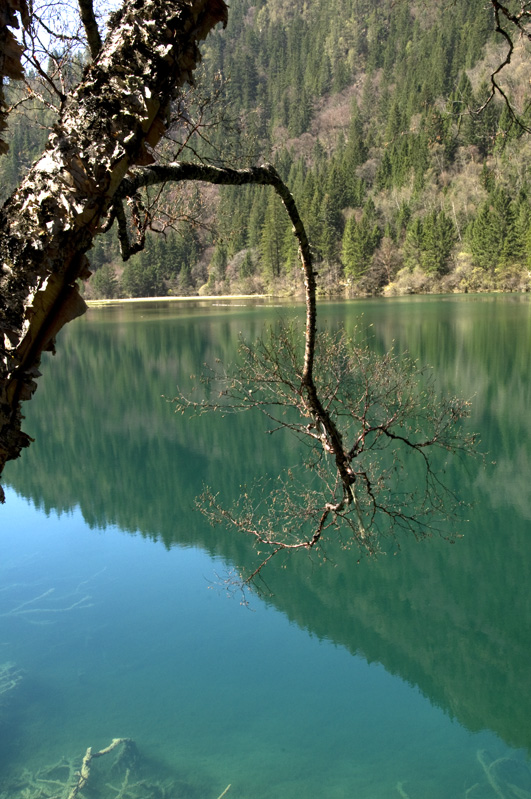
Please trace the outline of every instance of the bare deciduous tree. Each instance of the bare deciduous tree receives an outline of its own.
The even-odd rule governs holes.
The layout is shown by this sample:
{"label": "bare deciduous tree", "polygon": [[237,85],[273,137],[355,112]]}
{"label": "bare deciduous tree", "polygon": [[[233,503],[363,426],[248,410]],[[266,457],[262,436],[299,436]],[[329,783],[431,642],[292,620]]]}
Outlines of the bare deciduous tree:
{"label": "bare deciduous tree", "polygon": [[[437,528],[451,539],[455,535],[446,526],[461,502],[451,486],[443,481],[435,453],[447,456],[473,454],[477,437],[463,430],[462,421],[469,415],[469,403],[456,397],[440,397],[427,373],[408,357],[389,352],[380,357],[367,345],[360,345],[342,333],[332,337],[317,330],[316,284],[308,238],[291,194],[272,166],[236,171],[175,164],[175,179],[182,170],[197,169],[202,178],[213,182],[270,184],[281,198],[293,225],[305,278],[306,321],[304,330],[283,323],[253,344],[240,342],[240,363],[227,370],[206,366],[200,383],[204,394],[198,398],[182,393],[173,399],[177,413],[261,411],[275,426],[268,432],[289,431],[309,446],[300,482],[292,469],[277,478],[276,484],[265,483],[247,488],[230,508],[225,507],[211,488],[206,488],[197,505],[212,523],[232,527],[254,538],[260,558],[257,567],[240,579],[246,584],[255,581],[271,558],[285,551],[322,549],[327,535],[339,536],[345,546],[354,544],[371,554],[377,551],[381,534],[394,534],[400,529],[422,538]],[[155,181],[157,169],[150,170]]]}
{"label": "bare deciduous tree", "polygon": [[179,394],[173,401],[178,412],[200,415],[211,410],[223,414],[259,409],[272,424],[268,432],[289,431],[307,445],[301,465],[286,470],[285,474],[246,487],[233,505],[224,505],[213,488],[206,487],[197,505],[212,523],[239,530],[254,538],[259,557],[257,567],[241,578],[245,584],[255,580],[269,560],[280,552],[322,550],[331,536],[372,555],[380,549],[382,536],[395,536],[400,530],[420,538],[437,531],[452,541],[456,534],[450,523],[458,520],[459,497],[443,479],[447,458],[474,453],[476,437],[464,431],[462,423],[469,413],[469,402],[453,397],[439,396],[428,369],[421,368],[405,354],[376,354],[368,343],[358,343],[341,333],[334,335],[318,332],[309,351],[310,367],[304,351],[309,337],[296,325],[281,324],[254,343],[241,342],[239,363],[226,369],[205,367],[199,386],[190,394]]}

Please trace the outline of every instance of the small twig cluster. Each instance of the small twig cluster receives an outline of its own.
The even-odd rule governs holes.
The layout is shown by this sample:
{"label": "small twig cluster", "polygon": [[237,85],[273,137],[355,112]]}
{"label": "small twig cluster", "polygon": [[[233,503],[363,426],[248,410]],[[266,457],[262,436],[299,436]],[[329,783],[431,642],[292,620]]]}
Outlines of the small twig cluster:
{"label": "small twig cluster", "polygon": [[[360,346],[342,334],[332,336],[317,332],[316,278],[308,239],[292,195],[271,165],[244,170],[234,170],[184,164],[139,170],[121,185],[124,193],[158,182],[163,178],[207,180],[216,183],[260,183],[272,186],[281,199],[290,218],[298,245],[305,285],[306,321],[304,330],[283,324],[253,344],[240,341],[240,362],[231,369],[207,367],[201,379],[203,395],[198,401],[182,393],[173,399],[177,411],[196,413],[258,409],[274,422],[275,428],[290,431],[307,444],[310,454],[304,464],[306,479],[295,487],[291,470],[280,482],[280,487],[263,486],[245,491],[231,510],[222,506],[211,489],[206,489],[198,504],[210,521],[234,527],[254,538],[260,553],[267,547],[267,554],[244,582],[251,582],[276,553],[287,550],[311,550],[322,543],[325,533],[332,530],[371,553],[377,551],[379,535],[402,528],[420,537],[449,519],[459,500],[434,466],[431,452],[468,453],[473,452],[476,438],[463,432],[460,423],[468,415],[469,403],[455,398],[439,398],[425,371],[409,358],[389,353],[378,357],[368,345]],[[413,456],[421,472],[413,477]]]}
{"label": "small twig cluster", "polygon": [[301,470],[290,469],[272,481],[263,480],[247,488],[230,508],[225,507],[211,488],[206,488],[197,503],[212,524],[222,523],[253,537],[262,560],[244,581],[251,582],[277,553],[284,550],[312,550],[333,532],[345,547],[354,544],[370,554],[378,552],[380,535],[405,530],[420,539],[436,529],[449,536],[446,524],[460,503],[450,486],[445,484],[435,464],[435,453],[468,454],[474,450],[475,437],[462,431],[460,422],[469,415],[469,403],[458,398],[439,398],[428,372],[406,356],[399,357],[391,352],[379,356],[366,344],[361,346],[343,335],[318,334],[315,343],[315,382],[309,395],[302,376],[304,337],[298,326],[282,324],[255,343],[240,342],[240,361],[230,370],[205,367],[201,380],[201,398],[182,394],[173,400],[177,411],[199,415],[211,411],[234,413],[252,409],[261,411],[272,423],[269,434],[282,430],[295,434],[307,447]]}
{"label": "small twig cluster", "polygon": [[475,112],[480,115],[492,101],[496,95],[500,96],[505,104],[511,122],[527,133],[531,132],[531,128],[526,123],[523,115],[517,112],[510,97],[499,82],[499,77],[502,72],[511,62],[515,50],[514,31],[521,39],[531,42],[531,3],[526,0],[519,0],[519,9],[513,12],[508,6],[498,0],[490,0],[494,12],[495,30],[504,40],[507,46],[507,50],[505,56],[490,76],[490,90],[484,102]]}

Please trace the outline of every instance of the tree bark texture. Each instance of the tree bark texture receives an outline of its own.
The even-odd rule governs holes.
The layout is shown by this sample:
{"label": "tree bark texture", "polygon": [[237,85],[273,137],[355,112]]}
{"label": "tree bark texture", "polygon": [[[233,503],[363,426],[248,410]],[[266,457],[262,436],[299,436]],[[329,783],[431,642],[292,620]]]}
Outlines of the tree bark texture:
{"label": "tree bark texture", "polygon": [[29,22],[29,15],[26,0],[3,0],[0,4],[0,155],[8,151],[8,144],[2,138],[7,127],[7,121],[8,109],[4,95],[3,86],[5,80],[20,80],[23,76],[23,70],[21,62],[23,47],[17,42],[12,29],[17,29],[20,25],[16,14],[19,13],[24,26]]}
{"label": "tree bark texture", "polygon": [[21,402],[33,396],[41,352],[53,348],[55,335],[66,322],[85,312],[85,303],[77,291],[76,280],[88,276],[85,254],[109,213],[115,194],[130,167],[150,163],[149,147],[155,147],[164,131],[168,105],[183,84],[189,81],[200,58],[198,44],[218,22],[226,23],[227,9],[223,0],[128,0],[112,17],[107,38],[95,62],[89,66],[79,87],[67,98],[45,150],[18,189],[0,211],[0,448],[0,474],[7,460],[17,457],[31,439],[21,430]]}

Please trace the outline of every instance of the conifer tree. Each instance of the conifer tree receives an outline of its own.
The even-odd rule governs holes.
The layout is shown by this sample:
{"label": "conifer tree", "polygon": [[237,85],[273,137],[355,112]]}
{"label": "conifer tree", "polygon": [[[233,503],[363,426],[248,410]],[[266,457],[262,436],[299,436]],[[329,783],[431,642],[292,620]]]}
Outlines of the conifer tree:
{"label": "conifer tree", "polygon": [[427,274],[444,274],[448,269],[448,263],[456,237],[455,228],[452,220],[447,217],[444,211],[434,211],[425,216],[422,226],[420,264]]}
{"label": "conifer tree", "polygon": [[381,233],[370,208],[366,208],[358,222],[353,214],[347,221],[343,238],[342,249],[342,261],[346,278],[357,280],[367,272],[370,266],[372,256],[378,245],[381,238]]}
{"label": "conifer tree", "polygon": [[423,224],[420,217],[414,217],[407,226],[403,249],[404,263],[407,268],[411,270],[421,266],[423,243]]}
{"label": "conifer tree", "polygon": [[284,238],[285,223],[279,201],[274,194],[270,193],[266,210],[260,245],[260,250],[262,262],[262,267],[264,275],[269,282],[279,278],[282,272],[285,261]]}
{"label": "conifer tree", "polygon": [[475,263],[482,268],[486,270],[495,269],[501,252],[502,242],[500,239],[500,230],[490,200],[487,200],[481,204],[475,217],[471,223],[468,230],[468,240],[471,252]]}
{"label": "conifer tree", "polygon": [[111,263],[108,262],[103,264],[94,275],[90,284],[95,297],[97,298],[114,299],[120,297],[120,289],[115,270]]}

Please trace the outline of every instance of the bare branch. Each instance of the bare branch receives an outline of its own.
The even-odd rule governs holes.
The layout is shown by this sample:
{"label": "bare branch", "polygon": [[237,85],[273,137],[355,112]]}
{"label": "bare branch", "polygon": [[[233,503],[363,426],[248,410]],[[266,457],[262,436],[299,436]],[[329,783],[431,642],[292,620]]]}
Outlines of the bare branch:
{"label": "bare branch", "polygon": [[504,58],[490,76],[490,92],[485,100],[475,113],[481,114],[497,95],[501,97],[506,107],[510,120],[526,132],[531,132],[531,128],[525,123],[521,115],[517,113],[510,99],[498,80],[498,76],[511,62],[514,51],[514,42],[511,34],[503,25],[503,19],[510,23],[521,37],[531,41],[531,32],[527,26],[531,19],[531,11],[527,2],[521,1],[519,13],[512,13],[507,6],[495,0],[490,0],[494,12],[495,26],[495,32],[501,35],[507,44],[507,51]]}
{"label": "bare branch", "polygon": [[271,185],[282,200],[293,226],[293,232],[297,239],[304,276],[306,295],[306,338],[303,373],[301,379],[308,392],[308,401],[315,406],[314,412],[320,412],[315,394],[312,389],[313,379],[313,357],[315,345],[316,325],[316,285],[309,242],[303,223],[292,195],[274,167],[270,164],[240,170],[180,162],[164,165],[157,165],[133,170],[132,175],[124,179],[118,192],[119,197],[131,196],[140,188],[164,182],[190,180],[203,181],[215,184],[234,185],[256,184],[263,185]]}
{"label": "bare branch", "polygon": [[460,422],[468,416],[469,404],[454,398],[440,399],[425,370],[405,356],[376,355],[368,345],[360,345],[343,335],[316,334],[313,356],[316,377],[313,386],[317,402],[308,397],[307,385],[302,381],[305,337],[298,326],[281,324],[252,345],[244,341],[240,345],[240,359],[231,370],[206,368],[201,380],[201,399],[181,395],[174,399],[176,411],[200,414],[212,410],[225,413],[256,409],[275,422],[274,432],[281,429],[297,436],[307,446],[309,455],[298,469],[290,469],[276,481],[249,486],[228,511],[208,488],[198,505],[213,524],[226,524],[254,538],[261,563],[241,580],[253,582],[273,556],[283,551],[309,551],[322,546],[324,535],[340,537],[344,547],[353,544],[369,554],[377,553],[379,537],[403,530],[419,539],[435,531],[449,535],[448,523],[460,505],[458,496],[440,478],[435,454],[467,454],[474,451],[475,437],[462,431]]}
{"label": "bare branch", "polygon": [[87,37],[90,52],[93,60],[95,60],[101,50],[102,42],[95,16],[92,0],[78,0],[81,18]]}
{"label": "bare branch", "polygon": [[150,220],[150,216],[145,210],[139,195],[133,197],[128,199],[128,204],[131,209],[131,221],[135,234],[136,239],[134,243],[130,241],[128,225],[124,207],[123,201],[119,199],[114,202],[114,216],[118,224],[118,236],[120,244],[122,258],[124,262],[128,260],[133,255],[143,250],[145,245],[146,230]]}

